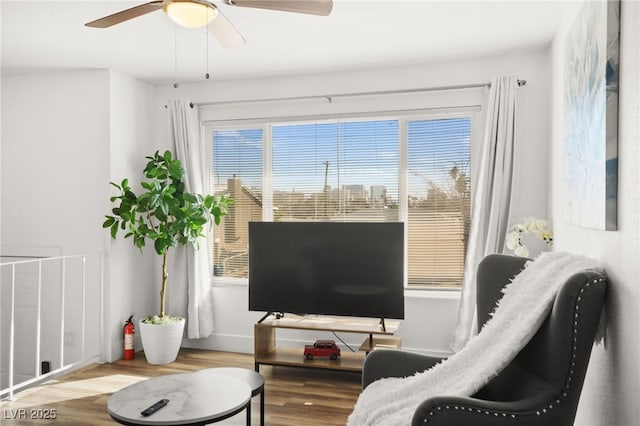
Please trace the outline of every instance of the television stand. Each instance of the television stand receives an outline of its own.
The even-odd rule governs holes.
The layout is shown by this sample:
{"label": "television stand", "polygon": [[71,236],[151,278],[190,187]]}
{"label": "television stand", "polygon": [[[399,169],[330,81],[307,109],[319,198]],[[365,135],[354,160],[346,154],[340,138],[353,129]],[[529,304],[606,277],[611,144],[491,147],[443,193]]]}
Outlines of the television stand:
{"label": "television stand", "polygon": [[[289,316],[278,318],[267,316],[254,325],[254,353],[255,371],[259,372],[260,365],[289,366],[334,370],[361,372],[366,354],[378,347],[397,348],[401,347],[401,339],[393,336],[399,327],[400,321],[396,320],[386,320],[386,324],[382,323],[377,319],[315,316],[311,317]],[[276,329],[289,329],[313,332],[323,331],[362,334],[367,335],[358,352],[348,352],[343,350],[340,357],[336,360],[325,358],[306,359],[303,354],[304,347],[283,347],[276,344]],[[317,336],[310,335],[308,344],[317,339]]]}

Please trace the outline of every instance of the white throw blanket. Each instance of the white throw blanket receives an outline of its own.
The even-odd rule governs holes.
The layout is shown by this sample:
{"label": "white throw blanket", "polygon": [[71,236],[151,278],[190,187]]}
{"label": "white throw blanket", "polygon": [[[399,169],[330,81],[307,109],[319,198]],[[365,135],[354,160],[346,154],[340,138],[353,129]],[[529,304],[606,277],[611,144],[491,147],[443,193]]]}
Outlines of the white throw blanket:
{"label": "white throw blanket", "polygon": [[348,421],[349,426],[380,425],[410,425],[414,411],[421,402],[436,395],[471,396],[479,390],[492,378],[505,368],[535,334],[545,319],[562,284],[573,274],[587,270],[603,270],[595,260],[567,253],[548,252],[541,255],[533,261],[504,288],[504,294],[491,318],[477,335],[470,339],[460,351],[428,370],[406,378],[383,378],[372,383],[362,392]]}

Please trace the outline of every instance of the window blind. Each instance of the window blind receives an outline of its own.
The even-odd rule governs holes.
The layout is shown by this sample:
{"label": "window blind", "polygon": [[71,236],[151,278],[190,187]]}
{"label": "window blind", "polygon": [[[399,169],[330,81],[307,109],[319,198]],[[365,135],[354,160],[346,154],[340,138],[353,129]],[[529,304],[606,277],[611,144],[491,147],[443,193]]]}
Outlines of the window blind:
{"label": "window blind", "polygon": [[272,130],[272,168],[274,221],[322,220],[361,221],[398,221],[398,120],[373,120],[369,121],[345,121],[284,125],[273,125]]}
{"label": "window blind", "polygon": [[262,220],[262,190],[263,132],[262,128],[246,128],[248,129],[215,130],[212,135],[212,181],[215,195],[228,194],[233,200],[229,214],[223,218],[220,226],[214,227],[213,262],[213,272],[215,276],[246,278],[248,274],[248,222]]}
{"label": "window blind", "polygon": [[408,215],[407,219],[408,285],[457,286],[462,284],[466,248],[470,225],[471,182],[470,158],[471,154],[471,120],[467,117],[453,119],[425,120],[409,121],[407,130],[408,200]]}

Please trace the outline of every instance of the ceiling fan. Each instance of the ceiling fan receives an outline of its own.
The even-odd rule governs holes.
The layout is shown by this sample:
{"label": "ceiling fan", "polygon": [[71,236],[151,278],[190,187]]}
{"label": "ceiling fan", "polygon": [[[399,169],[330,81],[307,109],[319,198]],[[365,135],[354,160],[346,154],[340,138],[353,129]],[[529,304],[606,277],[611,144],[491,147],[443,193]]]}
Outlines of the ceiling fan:
{"label": "ceiling fan", "polygon": [[[212,2],[205,0],[157,0],[127,9],[98,19],[85,24],[85,26],[99,28],[106,28],[155,11],[161,9],[178,24],[190,28],[197,28],[207,25],[210,33],[214,36],[223,47],[229,48],[243,46],[247,42],[240,33]],[[274,10],[325,16],[330,14],[333,4],[332,0],[223,0],[225,4],[232,6]]]}

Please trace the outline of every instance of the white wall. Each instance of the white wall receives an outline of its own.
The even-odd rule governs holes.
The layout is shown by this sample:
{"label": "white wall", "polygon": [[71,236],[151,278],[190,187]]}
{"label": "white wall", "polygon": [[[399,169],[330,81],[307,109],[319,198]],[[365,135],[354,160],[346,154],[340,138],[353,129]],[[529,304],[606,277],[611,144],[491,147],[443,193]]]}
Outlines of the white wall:
{"label": "white wall", "polygon": [[[519,196],[515,201],[514,218],[518,222],[525,216],[545,217],[547,213],[547,151],[549,136],[548,96],[550,84],[549,77],[550,59],[547,47],[535,50],[523,51],[492,57],[440,63],[432,63],[400,68],[393,67],[353,72],[342,72],[297,76],[288,76],[259,79],[228,80],[181,84],[177,89],[168,85],[157,88],[157,103],[161,104],[172,98],[185,98],[195,102],[211,102],[233,100],[275,98],[408,89],[489,82],[491,78],[506,75],[514,75],[529,82],[520,91],[520,119],[518,131],[522,149],[519,153],[521,175]],[[455,324],[458,301],[457,295],[423,294],[419,296],[409,295],[406,299],[406,318],[401,327],[400,332],[404,348],[433,353],[447,353]],[[247,311],[247,287],[222,286],[214,288],[216,331],[212,337],[185,343],[191,346],[248,352],[253,350],[253,324],[261,315]],[[244,105],[200,109],[200,118],[208,120],[240,116],[242,110],[253,115],[271,116],[283,112],[275,110],[273,105]],[[161,130],[160,136],[169,135],[167,113],[158,114],[156,127]],[[319,113],[328,111],[327,103],[309,102],[304,113]],[[455,93],[430,92],[424,94],[425,104],[432,103],[434,98],[445,99]],[[304,336],[296,334],[286,337],[292,340],[305,340]],[[340,102],[334,102],[334,108],[340,108]]]}
{"label": "white wall", "polygon": [[2,245],[62,247],[62,255],[99,251],[103,248],[103,231],[96,224],[100,219],[96,215],[97,206],[101,203],[107,191],[104,187],[104,179],[108,174],[109,136],[108,113],[108,73],[103,70],[3,77],[2,82]]}
{"label": "white wall", "polygon": [[549,191],[551,195],[551,214],[554,221],[556,249],[582,254],[602,261],[610,278],[606,305],[607,331],[605,344],[594,347],[576,421],[576,425],[617,425],[624,426],[638,423],[640,412],[637,397],[640,393],[640,331],[640,288],[638,284],[640,276],[640,222],[637,215],[640,210],[640,195],[638,191],[640,180],[640,84],[638,80],[640,73],[640,2],[623,0],[621,23],[619,133],[618,230],[609,232],[577,227],[564,223],[563,158],[563,69],[565,53],[564,44],[568,26],[558,33],[553,45],[552,92],[551,120],[552,124]]}
{"label": "white wall", "polygon": [[[108,78],[105,71],[80,71],[74,72],[2,77],[2,154],[1,189],[2,245],[18,247],[13,254],[30,254],[18,250],[35,248],[64,255],[95,253],[103,251],[103,233],[100,227],[100,207],[107,193],[104,184],[108,169]],[[34,330],[26,327],[35,325],[37,277],[33,272],[30,277],[21,274],[16,281],[17,344],[25,353],[16,357],[17,372],[25,377],[36,372]],[[46,301],[59,297],[61,290],[61,262],[49,262],[43,265],[42,295],[43,299],[41,360],[50,360],[52,368],[58,368],[60,360],[60,307]],[[72,336],[73,346],[64,347],[65,362],[78,361],[80,356],[82,275],[81,261],[71,260],[66,263],[65,311],[64,332]],[[90,308],[87,317],[90,325],[95,327],[91,337],[97,336],[99,321],[97,313],[100,283],[100,265],[98,257],[89,257],[86,266],[86,299]],[[90,338],[87,353],[94,354],[99,348],[96,339]],[[9,295],[6,279],[3,283],[3,295]],[[20,366],[30,357],[29,366]],[[7,319],[7,311],[3,308],[3,320]],[[2,321],[3,329],[9,325],[9,321]],[[8,348],[3,338],[3,347]]]}
{"label": "white wall", "polygon": [[[0,237],[3,246],[40,247],[57,247],[62,255],[105,253],[105,326],[107,331],[104,354],[107,360],[120,359],[122,352],[122,324],[130,314],[147,315],[153,311],[153,281],[155,270],[151,262],[130,248],[130,241],[111,242],[108,231],[101,228],[104,217],[110,210],[109,197],[114,193],[108,182],[139,174],[144,164],[144,156],[153,151],[153,86],[116,72],[103,71],[75,71],[2,77],[2,132],[1,209],[2,227]],[[77,314],[79,292],[69,291],[66,295],[66,307],[73,315]],[[55,359],[57,352],[45,336],[43,359]],[[88,283],[88,291],[95,293],[99,291],[99,278],[92,278]],[[78,326],[68,315],[64,330]],[[89,330],[95,338],[99,329]]]}
{"label": "white wall", "polygon": [[[145,157],[162,148],[155,145],[153,121],[155,114],[154,96],[155,90],[153,86],[116,71],[110,71],[109,100],[109,125],[110,132],[108,157],[110,166],[108,176],[102,183],[108,186],[107,193],[115,196],[118,190],[108,185],[109,181],[119,183],[127,177],[134,192],[140,189],[139,184],[143,177],[142,171],[147,161]],[[122,231],[116,240],[111,240],[107,230],[101,230],[108,259],[105,295],[106,316],[107,352],[109,361],[121,358],[123,345],[122,326],[125,320],[132,314],[137,321],[158,311],[160,290],[156,291],[156,278],[158,274],[153,247],[146,247],[142,253],[134,247],[130,239],[124,240]],[[109,213],[112,206],[105,195],[103,202],[103,215]],[[136,350],[140,350],[139,332],[136,325]]]}

